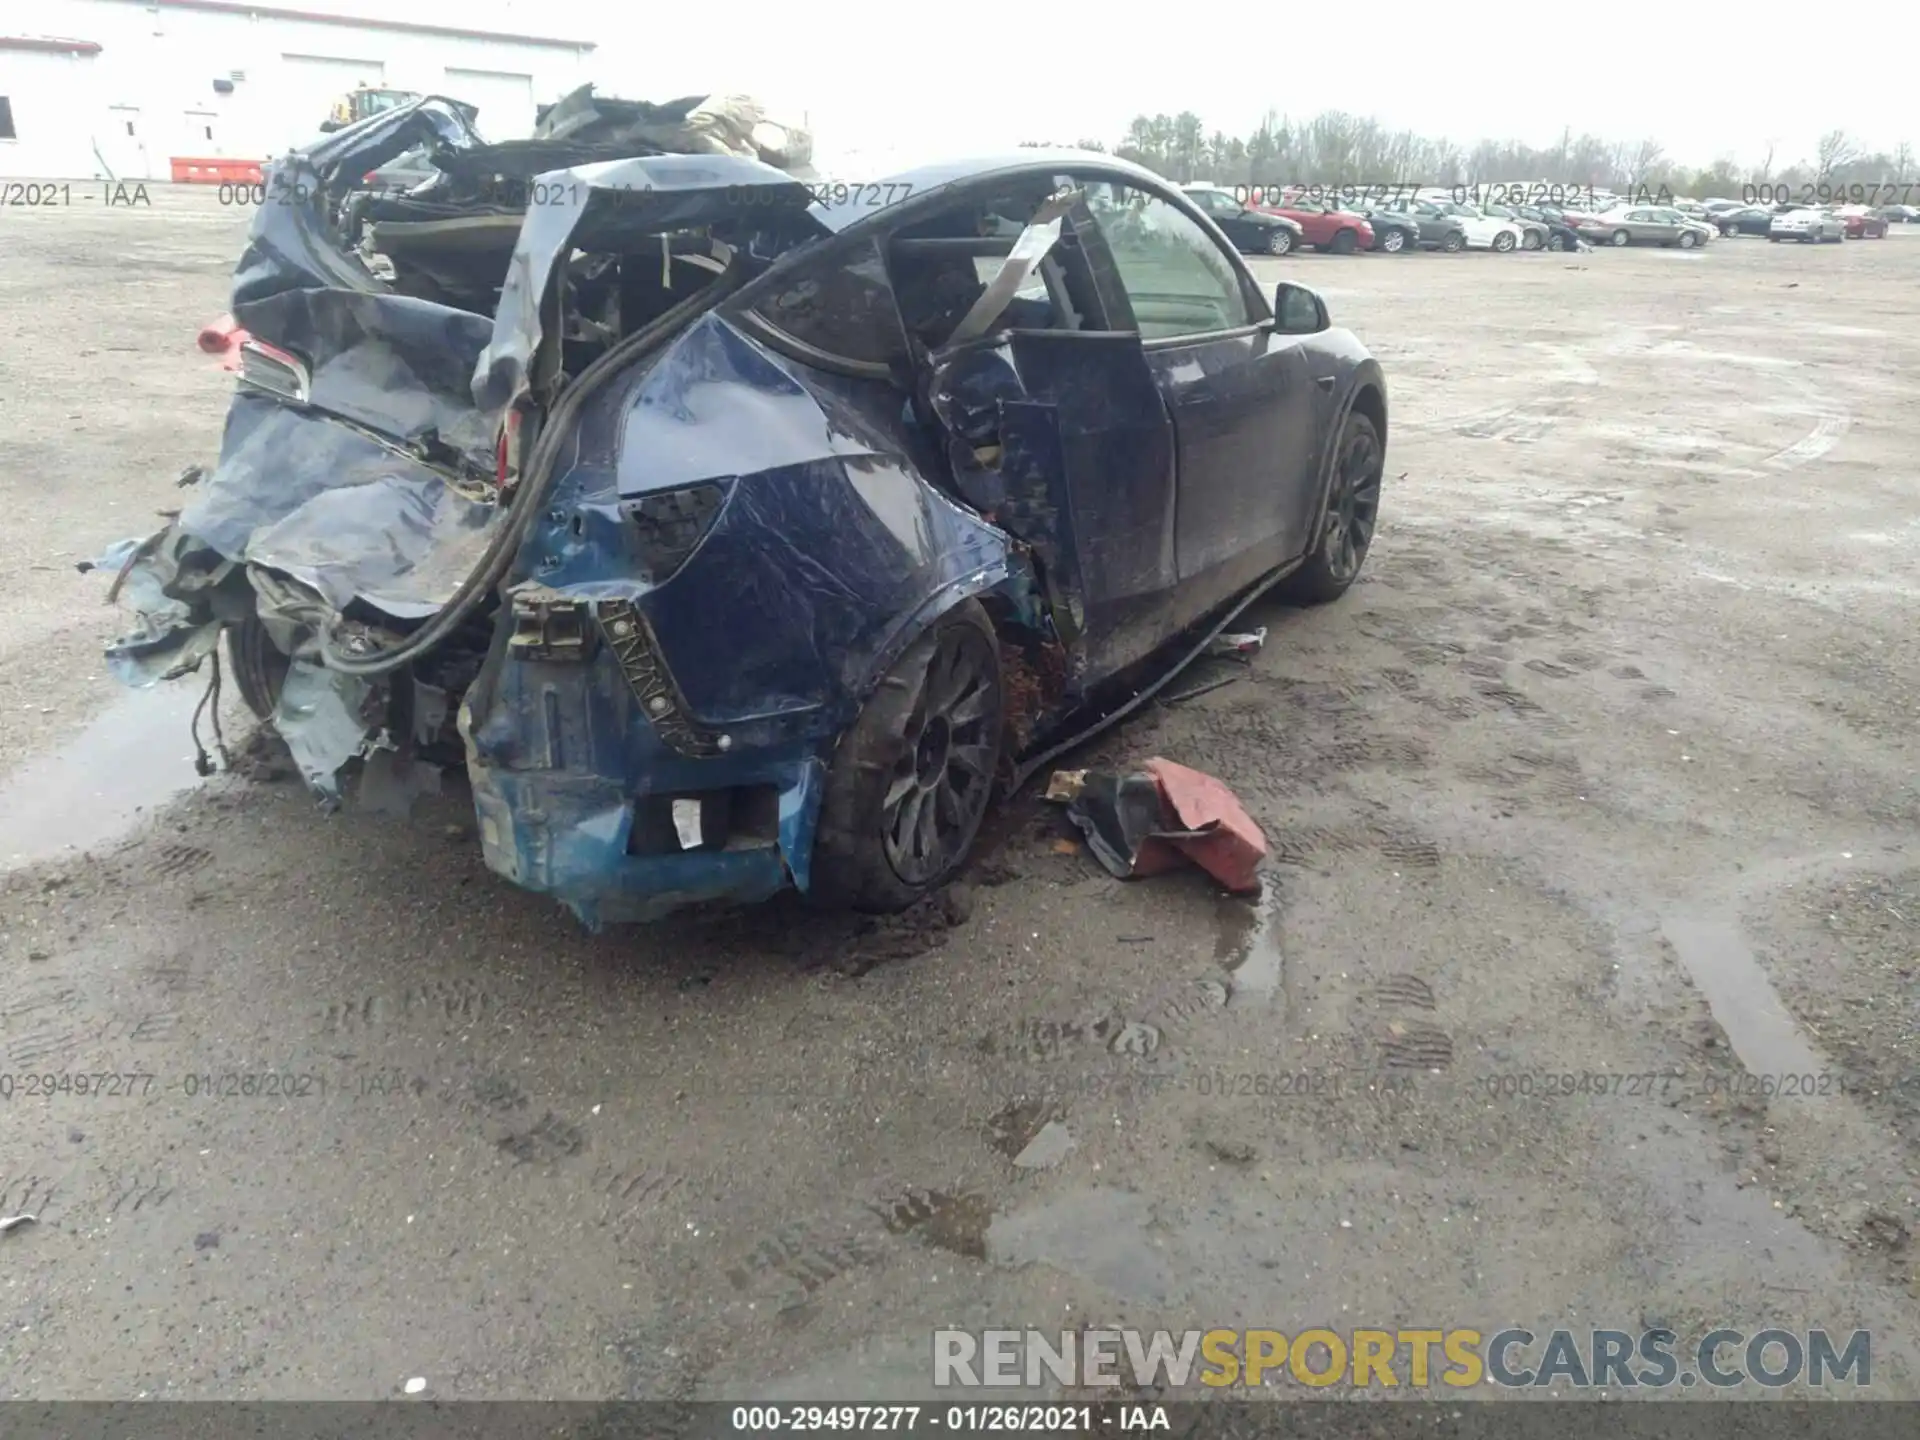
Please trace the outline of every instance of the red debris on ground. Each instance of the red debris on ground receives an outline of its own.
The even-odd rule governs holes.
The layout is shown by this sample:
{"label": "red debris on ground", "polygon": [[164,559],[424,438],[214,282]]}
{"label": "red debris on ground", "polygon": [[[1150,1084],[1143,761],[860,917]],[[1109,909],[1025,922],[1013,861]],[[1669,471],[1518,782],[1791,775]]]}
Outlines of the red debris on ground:
{"label": "red debris on ground", "polygon": [[[1184,831],[1206,833],[1154,838],[1148,845],[1172,847],[1213,875],[1228,891],[1243,892],[1259,889],[1258,868],[1268,851],[1263,830],[1247,813],[1229,788],[1215,777],[1156,756],[1141,768],[1156,781],[1174,819]],[[1136,874],[1153,873],[1164,866],[1157,864],[1151,867],[1136,865]]]}

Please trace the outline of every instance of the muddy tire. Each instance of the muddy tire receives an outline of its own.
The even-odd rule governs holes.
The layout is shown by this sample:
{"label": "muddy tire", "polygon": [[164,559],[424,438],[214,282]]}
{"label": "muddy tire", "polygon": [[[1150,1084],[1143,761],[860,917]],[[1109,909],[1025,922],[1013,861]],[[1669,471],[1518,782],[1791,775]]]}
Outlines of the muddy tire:
{"label": "muddy tire", "polygon": [[980,603],[970,599],[946,613],[899,657],[838,743],[827,779],[812,860],[808,900],[822,907],[883,913],[900,911],[944,885],[965,863],[990,799],[998,769],[1003,716],[999,647],[991,622]]}
{"label": "muddy tire", "polygon": [[289,658],[274,645],[256,614],[250,613],[240,625],[228,628],[225,636],[229,663],[235,682],[248,709],[261,720],[269,719],[275,711],[290,664]]}
{"label": "muddy tire", "polygon": [[1335,468],[1318,541],[1304,564],[1276,586],[1275,595],[1296,604],[1325,604],[1340,597],[1353,583],[1363,565],[1377,522],[1385,451],[1372,420],[1362,413],[1350,412],[1344,424],[1336,451]]}

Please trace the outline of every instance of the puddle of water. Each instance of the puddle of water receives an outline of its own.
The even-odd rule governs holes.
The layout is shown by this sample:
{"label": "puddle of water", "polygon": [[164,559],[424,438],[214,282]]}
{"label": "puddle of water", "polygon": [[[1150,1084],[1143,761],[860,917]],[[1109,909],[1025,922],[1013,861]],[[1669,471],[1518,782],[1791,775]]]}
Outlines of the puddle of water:
{"label": "puddle of water", "polygon": [[1702,993],[1743,1066],[1753,1075],[1819,1073],[1824,1065],[1802,1035],[1736,925],[1724,920],[1663,918],[1661,928]]}
{"label": "puddle of water", "polygon": [[1099,1284],[1121,1296],[1152,1303],[1167,1303],[1183,1296],[1186,1288],[1174,1263],[1153,1240],[1151,1203],[1140,1195],[1100,1186],[1062,1193],[1014,1213],[995,1216],[983,1236],[988,1260],[1008,1267],[1040,1263]]}
{"label": "puddle of water", "polygon": [[1227,966],[1232,978],[1231,998],[1271,1002],[1279,994],[1284,974],[1279,934],[1280,923],[1272,896],[1268,894],[1255,911],[1243,901],[1226,902],[1233,908],[1224,912],[1215,958]]}
{"label": "puddle of water", "polygon": [[93,721],[59,752],[30,761],[0,784],[0,870],[14,869],[115,839],[133,827],[143,812],[198,784],[188,726],[202,690],[190,683],[163,683],[150,690],[130,692]]}

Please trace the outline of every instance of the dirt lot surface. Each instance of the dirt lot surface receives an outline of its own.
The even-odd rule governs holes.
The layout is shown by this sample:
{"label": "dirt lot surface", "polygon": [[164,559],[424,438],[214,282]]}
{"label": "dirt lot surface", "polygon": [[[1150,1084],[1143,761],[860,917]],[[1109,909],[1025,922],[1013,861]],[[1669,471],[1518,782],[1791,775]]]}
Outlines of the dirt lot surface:
{"label": "dirt lot surface", "polygon": [[[779,905],[593,936],[485,870],[456,787],[407,821],[321,812],[295,783],[221,776],[195,789],[182,695],[118,697],[97,660],[115,617],[74,564],[179,503],[174,476],[215,453],[229,380],[190,348],[193,328],[220,310],[245,215],[162,189],[151,208],[0,215],[0,563],[12,583],[0,678],[0,1054],[0,1213],[39,1217],[4,1236],[5,1396],[386,1397],[416,1376],[439,1398],[924,1395],[936,1325],[1334,1326],[1871,1328],[1876,1394],[1920,1397],[1920,848],[1914,771],[1920,690],[1919,233],[1814,249],[1725,240],[1698,254],[1293,257],[1256,268],[1313,283],[1385,363],[1394,405],[1382,529],[1362,584],[1324,611],[1256,607],[1271,640],[1243,680],[1130,722],[1072,763],[1172,758],[1228,780],[1267,829],[1273,854],[1259,903],[1220,897],[1197,871],[1128,885],[1108,880],[1031,791],[1006,807],[968,880],[930,915],[858,924]],[[25,1075],[142,1076],[98,1094],[29,1095]],[[225,1075],[313,1076],[296,1095],[242,1093]]]}

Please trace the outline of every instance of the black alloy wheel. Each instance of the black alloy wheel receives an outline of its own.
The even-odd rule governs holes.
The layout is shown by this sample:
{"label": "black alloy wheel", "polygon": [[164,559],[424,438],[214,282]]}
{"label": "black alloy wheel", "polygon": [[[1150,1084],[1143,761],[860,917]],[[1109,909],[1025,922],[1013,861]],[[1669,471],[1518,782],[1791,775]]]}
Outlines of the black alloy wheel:
{"label": "black alloy wheel", "polygon": [[1343,427],[1318,544],[1304,564],[1283,582],[1278,592],[1286,598],[1309,604],[1327,603],[1343,594],[1359,575],[1377,525],[1385,453],[1374,423],[1364,413],[1350,413]]}
{"label": "black alloy wheel", "polygon": [[889,787],[882,802],[884,852],[895,873],[908,885],[924,885],[957,866],[971,844],[992,788],[1000,717],[998,656],[972,627],[956,626],[942,630],[922,677]]}
{"label": "black alloy wheel", "polygon": [[812,861],[808,899],[819,905],[877,912],[900,911],[947,881],[965,863],[996,784],[1003,725],[1003,699],[998,642],[990,620],[978,601],[968,600],[942,616],[906,650],[879,684],[837,746],[825,788]]}

